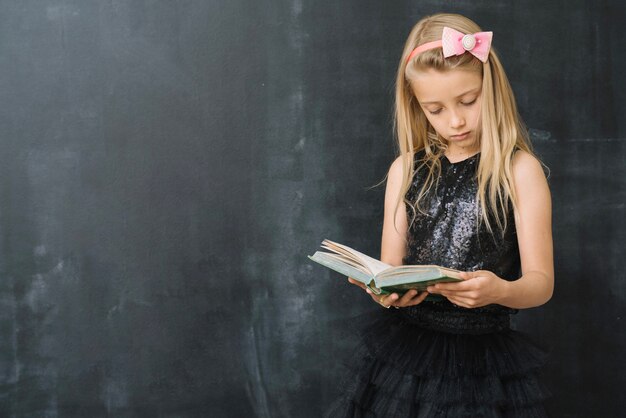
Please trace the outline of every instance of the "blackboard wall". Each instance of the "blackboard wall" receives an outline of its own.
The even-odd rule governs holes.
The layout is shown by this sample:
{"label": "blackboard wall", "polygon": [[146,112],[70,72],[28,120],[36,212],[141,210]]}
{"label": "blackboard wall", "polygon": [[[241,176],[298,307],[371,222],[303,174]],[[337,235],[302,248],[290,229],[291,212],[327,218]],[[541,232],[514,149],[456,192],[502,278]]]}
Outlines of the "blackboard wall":
{"label": "blackboard wall", "polygon": [[626,10],[623,2],[582,0],[566,2],[508,1],[224,1],[27,1],[0,2],[0,417],[317,417],[337,394],[338,362],[348,356],[355,341],[347,335],[352,321],[361,313],[379,308],[341,278],[306,259],[327,237],[379,255],[384,186],[370,188],[382,179],[395,155],[391,119],[394,76],[403,44],[412,25],[423,15],[441,11],[463,13],[494,34],[494,45],[503,60],[538,154],[551,169],[557,290],[549,305],[519,313],[514,324],[550,346],[553,354],[544,376],[554,395],[548,406],[554,417],[618,416],[624,409],[624,312],[626,283],[621,262],[625,256],[626,59],[624,55]]}

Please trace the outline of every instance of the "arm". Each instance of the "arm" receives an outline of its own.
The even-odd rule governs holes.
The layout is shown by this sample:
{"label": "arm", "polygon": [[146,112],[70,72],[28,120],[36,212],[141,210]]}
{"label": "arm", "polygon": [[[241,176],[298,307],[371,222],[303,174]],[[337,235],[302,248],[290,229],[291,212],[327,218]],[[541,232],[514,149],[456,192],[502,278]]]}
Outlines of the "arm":
{"label": "arm", "polygon": [[514,282],[505,282],[504,291],[498,303],[514,308],[528,308],[542,305],[552,298],[554,283],[551,194],[543,171],[539,162],[526,152],[518,151],[513,160],[513,168],[515,187],[518,198],[518,212],[515,217],[522,271],[522,276]]}
{"label": "arm", "polygon": [[397,199],[401,191],[402,179],[402,161],[400,156],[393,163],[389,169],[384,204],[384,215],[381,244],[381,261],[393,266],[400,266],[403,262],[403,258],[406,254],[406,238],[408,230],[408,224],[406,210],[406,205],[403,200],[399,203],[395,219],[395,228],[394,225],[394,210]]}
{"label": "arm", "polygon": [[[394,266],[402,265],[404,256],[406,255],[406,239],[408,227],[405,201],[399,203],[395,220],[395,229],[394,226],[394,211],[397,198],[401,192],[403,168],[402,167],[402,158],[398,157],[392,164],[389,170],[385,195],[383,229],[382,233],[381,252],[381,261]],[[380,296],[370,295],[376,302],[385,306],[392,305],[403,307],[414,305],[419,303],[427,296],[427,292],[423,292],[419,296],[417,291],[411,290],[403,295],[402,299],[395,293],[387,296],[381,299]],[[353,279],[349,278],[349,282],[359,286],[365,288],[361,283]]]}
{"label": "arm", "polygon": [[466,307],[478,307],[493,303],[519,309],[539,306],[547,302],[552,296],[554,284],[553,250],[551,216],[551,199],[549,187],[539,161],[526,152],[518,151],[513,160],[513,172],[515,188],[518,199],[518,207],[515,216],[515,222],[521,261],[522,275],[518,280],[510,282],[498,277],[492,272],[483,270],[462,273],[463,282],[437,285],[429,287],[429,292],[442,294],[455,304]]}

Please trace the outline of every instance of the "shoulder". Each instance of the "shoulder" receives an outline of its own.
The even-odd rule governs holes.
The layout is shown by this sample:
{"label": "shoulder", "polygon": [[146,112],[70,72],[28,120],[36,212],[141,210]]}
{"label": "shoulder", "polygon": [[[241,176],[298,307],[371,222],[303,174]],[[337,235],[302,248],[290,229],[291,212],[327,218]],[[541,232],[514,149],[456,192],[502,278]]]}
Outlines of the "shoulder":
{"label": "shoulder", "polygon": [[403,164],[404,159],[407,158],[407,154],[406,153],[403,155],[401,155],[396,158],[392,163],[389,169],[389,172],[396,171],[399,169],[401,169]]}
{"label": "shoulder", "polygon": [[515,154],[512,160],[512,169],[514,186],[519,199],[518,204],[524,206],[536,204],[543,206],[549,206],[551,198],[548,183],[543,168],[542,163],[534,156],[526,151],[518,150]]}
{"label": "shoulder", "polygon": [[407,168],[413,164],[415,170],[415,163],[419,162],[423,157],[425,152],[424,149],[413,152],[407,152],[397,157],[392,163],[389,169],[389,173],[390,177],[392,174],[395,176],[401,177],[403,172],[403,167],[406,165]]}
{"label": "shoulder", "polygon": [[411,152],[407,152],[402,155],[398,156],[392,163],[389,169],[389,173],[388,173],[390,180],[392,177],[397,179],[402,177],[405,164],[407,164],[406,160],[411,161],[413,160]]}
{"label": "shoulder", "polygon": [[413,160],[413,153],[407,152],[397,157],[390,165],[387,176],[387,188],[390,197],[396,197],[401,191],[403,184],[405,184],[405,177],[408,177],[409,168]]}
{"label": "shoulder", "polygon": [[515,182],[520,183],[518,182],[538,181],[541,179],[545,180],[546,179],[541,162],[533,155],[523,150],[517,150],[512,159],[512,171]]}

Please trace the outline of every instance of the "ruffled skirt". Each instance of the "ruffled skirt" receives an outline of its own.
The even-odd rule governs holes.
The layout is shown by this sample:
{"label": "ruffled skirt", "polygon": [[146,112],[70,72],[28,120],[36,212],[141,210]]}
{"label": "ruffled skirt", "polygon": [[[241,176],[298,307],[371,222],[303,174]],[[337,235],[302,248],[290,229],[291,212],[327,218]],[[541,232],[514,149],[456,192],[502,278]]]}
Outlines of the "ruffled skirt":
{"label": "ruffled skirt", "polygon": [[437,304],[424,304],[409,308],[376,311],[376,316],[360,333],[360,343],[347,366],[339,388],[343,395],[330,406],[325,417],[455,417],[547,417],[541,402],[551,395],[537,375],[547,356],[546,351],[530,340],[525,334],[509,329],[510,314],[480,310],[437,308]]}

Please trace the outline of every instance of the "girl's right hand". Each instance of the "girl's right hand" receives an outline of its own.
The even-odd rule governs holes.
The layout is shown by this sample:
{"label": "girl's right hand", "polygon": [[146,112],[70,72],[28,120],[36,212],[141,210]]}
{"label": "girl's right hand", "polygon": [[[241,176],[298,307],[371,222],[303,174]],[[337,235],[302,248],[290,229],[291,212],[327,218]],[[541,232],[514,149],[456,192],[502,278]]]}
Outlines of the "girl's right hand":
{"label": "girl's right hand", "polygon": [[393,306],[397,308],[412,306],[419,304],[427,297],[428,293],[425,291],[420,293],[414,289],[408,290],[401,298],[396,292],[389,295],[374,295],[365,285],[359,281],[348,277],[349,283],[359,286],[369,294],[375,302],[386,308]]}

